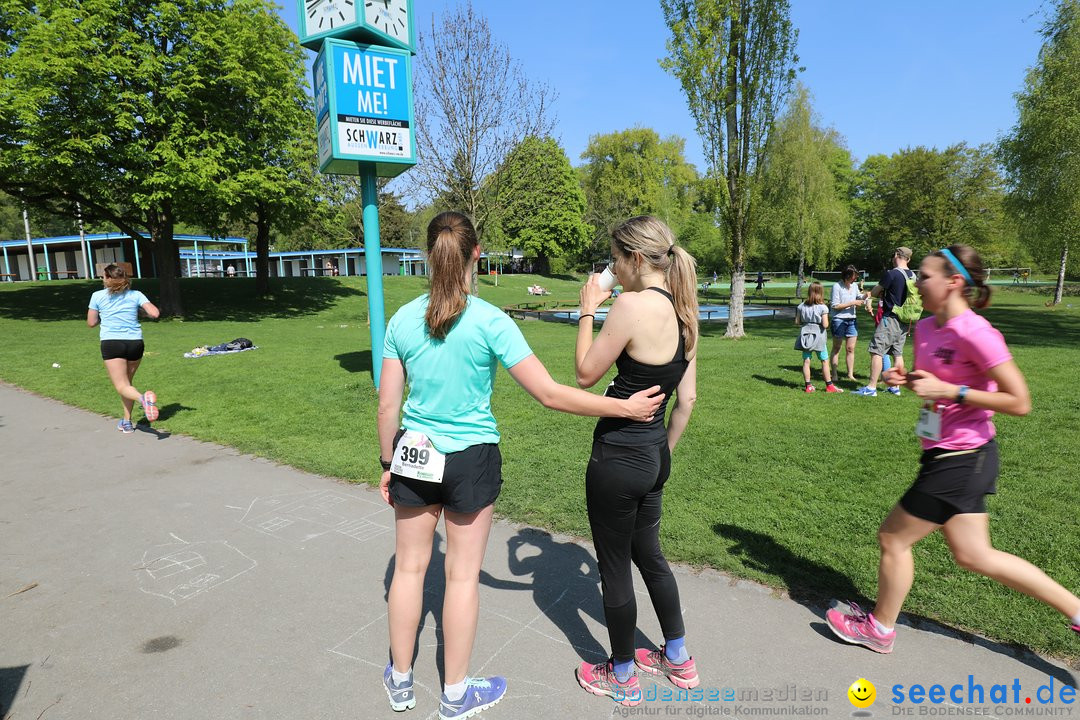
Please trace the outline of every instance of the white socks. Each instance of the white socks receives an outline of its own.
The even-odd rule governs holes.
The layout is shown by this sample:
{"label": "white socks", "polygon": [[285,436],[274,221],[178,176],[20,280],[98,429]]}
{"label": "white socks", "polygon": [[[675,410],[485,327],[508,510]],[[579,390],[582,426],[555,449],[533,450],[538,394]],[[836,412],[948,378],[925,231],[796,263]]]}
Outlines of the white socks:
{"label": "white socks", "polygon": [[449,701],[455,702],[461,699],[464,695],[466,691],[466,680],[464,679],[458,683],[444,685],[444,694]]}
{"label": "white socks", "polygon": [[392,667],[391,672],[392,681],[395,686],[400,686],[405,683],[411,681],[412,673],[411,668],[402,674]]}
{"label": "white socks", "polygon": [[876,629],[880,632],[884,634],[892,633],[894,629],[889,627],[886,627],[875,618],[872,617],[873,622]]}

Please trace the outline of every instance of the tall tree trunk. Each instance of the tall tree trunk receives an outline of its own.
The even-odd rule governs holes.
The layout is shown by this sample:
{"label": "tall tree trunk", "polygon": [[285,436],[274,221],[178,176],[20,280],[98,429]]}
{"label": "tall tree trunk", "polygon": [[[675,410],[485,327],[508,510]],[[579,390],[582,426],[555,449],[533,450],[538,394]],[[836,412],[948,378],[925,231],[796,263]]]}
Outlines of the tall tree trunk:
{"label": "tall tree trunk", "polygon": [[1060,262],[1058,275],[1053,303],[1056,305],[1062,303],[1063,293],[1063,289],[1067,262],[1068,252],[1068,243],[1066,240],[1063,245]]}
{"label": "tall tree trunk", "polygon": [[745,291],[745,262],[741,224],[732,222],[732,256],[731,295],[729,305],[729,317],[725,337],[740,338],[745,335],[743,323],[744,315]]}
{"label": "tall tree trunk", "polygon": [[798,259],[798,271],[797,280],[796,297],[802,297],[801,293],[804,282],[805,255],[804,246],[800,244],[800,249]]}
{"label": "tall tree trunk", "polygon": [[263,297],[269,295],[269,245],[270,223],[267,217],[266,207],[260,203],[257,208],[256,215],[256,296]]}
{"label": "tall tree trunk", "polygon": [[170,201],[163,201],[160,207],[150,212],[149,221],[155,263],[159,280],[159,296],[157,304],[163,317],[183,316],[183,308],[179,282],[179,257],[174,236],[174,221]]}

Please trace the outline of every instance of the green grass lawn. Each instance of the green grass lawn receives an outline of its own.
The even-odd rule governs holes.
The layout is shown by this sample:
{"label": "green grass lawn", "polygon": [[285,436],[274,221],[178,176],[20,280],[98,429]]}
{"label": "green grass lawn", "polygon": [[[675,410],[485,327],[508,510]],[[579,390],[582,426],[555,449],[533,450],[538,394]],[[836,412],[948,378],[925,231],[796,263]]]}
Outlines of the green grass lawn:
{"label": "green grass lawn", "polygon": [[[919,447],[913,432],[917,409],[915,396],[865,398],[801,393],[800,354],[792,349],[794,329],[789,319],[747,319],[747,339],[724,340],[724,323],[704,325],[699,358],[699,398],[693,419],[674,457],[663,526],[663,543],[670,560],[712,567],[788,590],[797,601],[817,603],[832,597],[863,599],[876,594],[876,526],[915,476]],[[187,319],[143,324],[148,351],[136,385],[157,391],[162,412],[157,428],[225,444],[314,472],[372,484],[377,482],[376,395],[372,385],[365,282],[362,278],[273,279],[274,296],[264,303],[252,300],[253,279],[192,279],[182,281]],[[1080,363],[1080,307],[1045,308],[1046,296],[998,290],[987,316],[1004,334],[1031,386],[1035,407],[1028,418],[997,417],[1003,464],[998,495],[990,500],[995,545],[1031,560],[1069,588],[1080,591],[1080,544],[1076,521],[1080,490],[1072,474],[1080,465],[1080,403],[1075,372]],[[0,283],[0,379],[115,419],[120,405],[101,364],[96,330],[84,326],[86,302],[99,282]],[[590,447],[592,420],[546,411],[500,371],[492,404],[503,435],[504,489],[496,509],[507,518],[587,537],[582,475]],[[905,609],[909,613],[1062,656],[1080,657],[1080,644],[1057,614],[1032,600],[955,567],[937,535],[916,547],[917,580]],[[558,381],[573,383],[573,326],[526,320],[520,324],[530,344]],[[538,281],[553,292],[543,302],[576,303],[578,281],[523,275],[500,278],[500,288],[481,278],[481,297],[502,306],[531,301],[524,288]],[[221,343],[242,336],[256,342],[257,352],[186,360],[181,355],[197,345]],[[424,279],[393,277],[385,280],[387,314],[425,290]],[[857,374],[866,377],[869,322],[861,319]],[[136,286],[156,298],[156,282],[139,280]]]}

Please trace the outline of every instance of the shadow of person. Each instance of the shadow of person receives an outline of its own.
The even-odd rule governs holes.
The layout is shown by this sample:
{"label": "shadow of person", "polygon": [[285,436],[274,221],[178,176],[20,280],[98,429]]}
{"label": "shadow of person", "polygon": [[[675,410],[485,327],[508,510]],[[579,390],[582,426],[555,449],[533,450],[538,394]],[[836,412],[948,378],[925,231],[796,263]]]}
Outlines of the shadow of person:
{"label": "shadow of person", "polygon": [[13,705],[29,665],[8,667],[0,667],[0,718],[14,717],[14,713],[8,714]]}
{"label": "shadow of person", "polygon": [[[411,663],[415,664],[419,651],[421,634],[427,625],[427,619],[430,614],[437,647],[435,660],[440,682],[445,679],[444,671],[442,606],[445,589],[446,556],[443,535],[436,530],[433,537],[431,558],[425,576],[420,618],[414,643],[414,649]],[[485,571],[481,570],[479,578],[480,584],[496,589],[522,590],[531,587],[526,584],[503,580],[496,578]],[[388,596],[395,569],[396,554],[390,558],[384,576],[384,601],[388,601]]]}
{"label": "shadow of person", "polygon": [[341,368],[347,372],[354,373],[362,372],[369,373],[372,371],[372,357],[370,349],[340,354],[334,356],[334,359],[338,361]]}
{"label": "shadow of person", "polygon": [[[532,590],[534,603],[564,635],[567,641],[578,653],[581,659],[596,662],[608,655],[602,644],[592,635],[582,616],[582,612],[601,625],[605,625],[598,567],[596,561],[586,548],[573,542],[556,542],[548,532],[532,528],[524,528],[507,540],[509,570],[515,576],[532,576],[532,584],[524,586]],[[526,554],[522,552],[528,545],[539,552]]]}
{"label": "shadow of person", "polygon": [[[874,607],[874,602],[866,598],[846,575],[832,568],[797,555],[767,535],[733,525],[718,523],[712,527],[718,535],[734,542],[728,551],[731,555],[741,557],[745,565],[779,577],[787,588],[791,599],[823,616],[833,598],[855,601],[868,611]],[[1077,684],[1071,673],[1040,657],[1024,647],[997,642],[968,632],[947,626],[923,616],[903,612],[898,623],[924,631],[958,639],[1009,657],[1075,688]],[[841,643],[823,621],[811,623],[811,628],[823,637]]]}
{"label": "shadow of person", "polygon": [[713,527],[714,533],[734,543],[727,549],[730,555],[741,558],[745,566],[780,577],[792,600],[815,610],[827,608],[830,598],[849,598],[865,604],[866,600],[848,576],[832,568],[810,560],[794,553],[771,537],[759,532],[728,524],[716,523]]}

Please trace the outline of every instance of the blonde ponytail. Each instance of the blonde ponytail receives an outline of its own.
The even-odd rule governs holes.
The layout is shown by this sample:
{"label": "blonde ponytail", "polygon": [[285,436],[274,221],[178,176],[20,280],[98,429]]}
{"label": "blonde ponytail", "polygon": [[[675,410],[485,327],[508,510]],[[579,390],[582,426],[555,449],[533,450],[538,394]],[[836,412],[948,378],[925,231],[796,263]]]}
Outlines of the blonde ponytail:
{"label": "blonde ponytail", "polygon": [[699,312],[696,294],[697,286],[696,261],[689,253],[680,247],[672,245],[669,253],[671,261],[666,271],[667,282],[673,297],[676,314],[682,325],[683,329],[686,355],[691,358],[694,354],[698,336]]}

